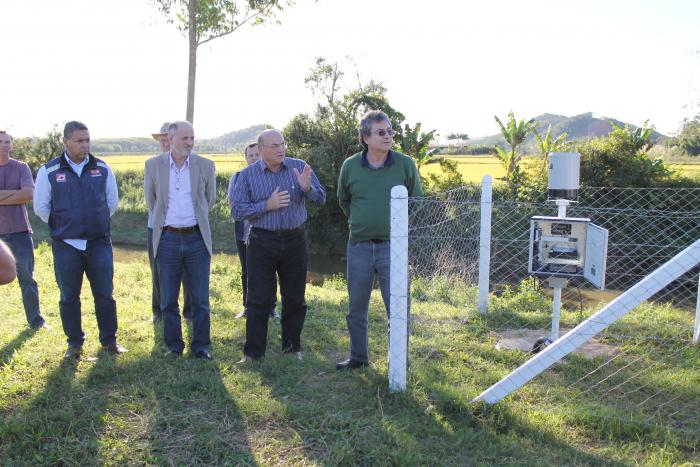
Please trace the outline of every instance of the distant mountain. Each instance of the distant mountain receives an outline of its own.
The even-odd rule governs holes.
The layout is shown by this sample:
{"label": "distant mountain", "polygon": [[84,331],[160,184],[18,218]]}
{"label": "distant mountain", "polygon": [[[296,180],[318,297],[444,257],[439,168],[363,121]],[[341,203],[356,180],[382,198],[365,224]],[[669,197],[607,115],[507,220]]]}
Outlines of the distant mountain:
{"label": "distant mountain", "polygon": [[[571,117],[545,113],[534,118],[537,125],[537,132],[543,136],[546,132],[548,127],[551,125],[553,137],[557,137],[564,132],[568,132],[568,140],[582,140],[596,137],[605,136],[612,130],[611,122],[624,127],[625,123],[616,119],[603,117],[599,118],[593,116],[593,113],[589,112]],[[478,146],[482,145],[491,146],[498,144],[504,144],[504,138],[499,134],[477,138],[469,140],[467,146]],[[666,138],[666,136],[653,130],[650,139],[656,143]],[[531,135],[525,142],[525,149],[534,149],[534,135]],[[629,126],[636,128],[633,124]]]}
{"label": "distant mountain", "polygon": [[[226,133],[218,137],[207,139],[197,139],[195,143],[195,150],[199,152],[239,152],[249,143],[255,141],[262,130],[266,129],[270,125],[258,124],[239,130]],[[137,153],[156,154],[159,152],[159,144],[153,138],[139,137],[132,137],[130,138],[112,138],[96,139],[92,141],[91,148],[92,153],[99,154]]]}
{"label": "distant mountain", "polygon": [[270,125],[258,124],[239,130],[233,131],[212,139],[203,140],[206,144],[219,147],[225,151],[242,151],[248,143],[256,141],[259,134],[267,128],[270,128]]}

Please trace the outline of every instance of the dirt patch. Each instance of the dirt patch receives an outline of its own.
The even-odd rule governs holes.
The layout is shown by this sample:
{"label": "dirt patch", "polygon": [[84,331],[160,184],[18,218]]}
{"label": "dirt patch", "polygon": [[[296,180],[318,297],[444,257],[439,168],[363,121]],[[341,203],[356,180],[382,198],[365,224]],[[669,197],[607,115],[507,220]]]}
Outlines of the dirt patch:
{"label": "dirt patch", "polygon": [[[522,329],[516,330],[505,330],[491,333],[491,337],[496,337],[498,341],[495,346],[497,350],[519,350],[525,352],[530,352],[536,340],[542,337],[549,337],[549,330],[543,329],[536,330]],[[601,343],[593,338],[577,349],[574,353],[591,358],[602,356],[612,356],[617,354],[618,350],[614,347]],[[570,330],[561,328],[559,332],[561,337]]]}

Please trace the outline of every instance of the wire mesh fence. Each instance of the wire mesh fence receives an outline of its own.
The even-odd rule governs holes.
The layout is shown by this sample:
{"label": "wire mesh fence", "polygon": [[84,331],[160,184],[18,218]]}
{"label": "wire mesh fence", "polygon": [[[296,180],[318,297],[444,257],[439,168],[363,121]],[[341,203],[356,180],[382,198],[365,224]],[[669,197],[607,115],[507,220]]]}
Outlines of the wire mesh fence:
{"label": "wire mesh fence", "polygon": [[[481,200],[480,190],[467,187],[431,197],[409,200],[409,265],[413,299],[409,356],[412,371],[457,345],[454,335],[467,336],[490,348],[506,352],[509,372],[529,360],[539,337],[548,336],[551,319],[551,294],[545,282],[527,275],[530,217],[535,216],[557,216],[557,207],[546,200],[546,193],[528,193],[519,188],[517,197],[498,189],[493,193],[489,277],[490,289],[488,314],[480,315],[476,308]],[[694,437],[700,436],[700,372],[691,362],[697,362],[697,347],[692,344],[693,323],[698,291],[698,266],[669,283],[627,316],[593,337],[579,353],[573,354],[538,377],[536,384],[527,390],[527,396],[512,395],[541,401],[550,410],[575,412],[578,417],[632,421],[641,427],[658,426]],[[567,217],[585,217],[609,231],[606,288],[603,292],[575,277],[562,295],[561,335],[574,328],[700,237],[700,189],[633,189],[584,187],[580,190],[578,202],[569,206]],[[479,393],[504,375],[491,376],[488,363],[483,361],[482,377],[469,381]],[[483,347],[475,347],[477,353],[487,352]]]}

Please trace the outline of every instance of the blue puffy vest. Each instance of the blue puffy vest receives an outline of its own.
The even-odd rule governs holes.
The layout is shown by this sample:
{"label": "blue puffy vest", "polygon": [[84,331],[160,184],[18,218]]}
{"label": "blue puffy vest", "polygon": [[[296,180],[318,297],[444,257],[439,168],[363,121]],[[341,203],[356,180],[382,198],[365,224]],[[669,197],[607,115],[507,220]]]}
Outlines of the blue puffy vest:
{"label": "blue puffy vest", "polygon": [[107,165],[102,161],[89,154],[89,159],[79,178],[62,155],[50,161],[45,165],[48,178],[50,183],[52,199],[49,223],[52,238],[59,239],[79,239],[92,240],[110,235],[110,215],[106,195],[106,187],[108,175]]}

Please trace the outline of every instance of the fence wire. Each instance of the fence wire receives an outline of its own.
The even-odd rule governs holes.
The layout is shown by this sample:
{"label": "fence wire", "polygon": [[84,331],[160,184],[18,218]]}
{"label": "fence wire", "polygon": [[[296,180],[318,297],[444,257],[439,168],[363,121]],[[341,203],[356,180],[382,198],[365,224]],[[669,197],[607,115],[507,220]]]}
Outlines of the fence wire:
{"label": "fence wire", "polygon": [[[551,291],[544,282],[527,274],[530,217],[558,215],[556,206],[546,201],[546,195],[519,191],[517,199],[496,189],[492,206],[489,313],[481,316],[476,310],[481,198],[479,189],[462,188],[433,197],[409,200],[409,263],[413,300],[409,357],[412,372],[426,362],[440,357],[457,346],[474,345],[473,351],[483,353],[485,346],[507,351],[508,371],[513,370],[533,356],[529,352],[538,337],[548,336],[551,319]],[[641,427],[658,426],[696,439],[700,434],[700,371],[697,367],[697,347],[692,344],[693,315],[697,300],[699,267],[695,267],[591,340],[584,351],[570,356],[541,375],[524,397],[516,393],[511,398],[527,397],[554,411],[573,412],[576,416],[631,422]],[[588,218],[609,231],[606,290],[599,291],[582,279],[572,279],[562,295],[561,335],[566,332],[700,238],[700,189],[646,189],[585,187],[580,190],[578,202],[569,206],[567,216]],[[495,382],[489,361],[469,363],[475,375],[462,383],[480,392]],[[472,338],[479,340],[477,345],[458,341]],[[443,306],[426,305],[440,302]]]}

